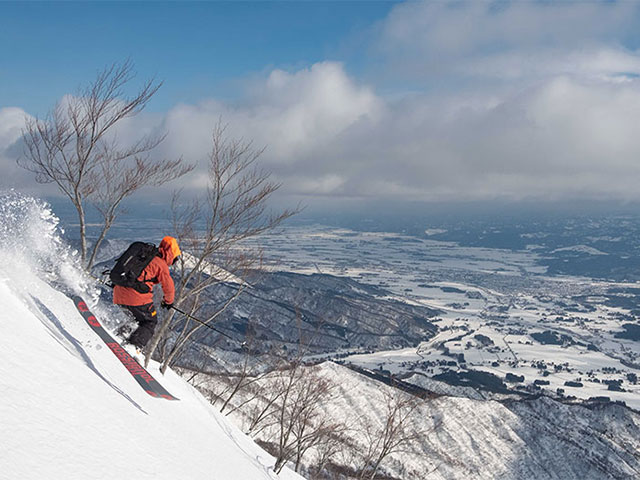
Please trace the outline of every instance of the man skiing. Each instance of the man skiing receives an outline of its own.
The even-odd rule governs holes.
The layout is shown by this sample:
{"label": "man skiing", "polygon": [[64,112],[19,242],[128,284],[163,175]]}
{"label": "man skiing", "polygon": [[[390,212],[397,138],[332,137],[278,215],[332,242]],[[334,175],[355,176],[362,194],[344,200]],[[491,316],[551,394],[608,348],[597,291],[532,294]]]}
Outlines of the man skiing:
{"label": "man skiing", "polygon": [[[173,306],[175,291],[174,283],[170,275],[169,266],[173,265],[181,254],[176,238],[165,236],[157,249],[151,244],[146,244],[139,242],[133,243],[118,261],[112,272],[111,278],[114,284],[113,297],[113,303],[124,307],[131,313],[138,324],[138,328],[128,337],[127,342],[136,347],[137,353],[141,353],[144,348],[153,335],[157,322],[157,313],[153,303],[153,286],[160,283],[163,293],[162,307],[168,309]],[[137,264],[139,268],[144,267],[141,273],[126,281],[126,276],[131,274],[131,266]]]}

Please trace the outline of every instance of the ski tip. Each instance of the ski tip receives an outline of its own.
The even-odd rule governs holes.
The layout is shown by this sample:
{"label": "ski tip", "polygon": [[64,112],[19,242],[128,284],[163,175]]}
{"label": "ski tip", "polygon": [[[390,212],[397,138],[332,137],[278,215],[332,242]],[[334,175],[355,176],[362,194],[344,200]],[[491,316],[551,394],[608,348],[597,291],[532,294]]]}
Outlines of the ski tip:
{"label": "ski tip", "polygon": [[145,389],[146,393],[155,398],[161,398],[172,401],[179,401],[179,399],[167,393],[165,394],[156,392],[156,391],[148,389]]}

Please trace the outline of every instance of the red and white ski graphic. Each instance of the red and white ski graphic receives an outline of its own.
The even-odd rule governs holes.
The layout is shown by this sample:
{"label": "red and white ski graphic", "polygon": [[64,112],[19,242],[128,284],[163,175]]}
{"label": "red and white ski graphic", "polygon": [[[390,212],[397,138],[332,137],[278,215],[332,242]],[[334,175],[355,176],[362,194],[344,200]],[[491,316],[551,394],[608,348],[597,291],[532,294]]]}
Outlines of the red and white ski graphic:
{"label": "red and white ski graphic", "polygon": [[77,309],[93,330],[104,342],[120,361],[142,388],[151,396],[171,400],[180,400],[171,394],[124,349],[102,326],[95,316],[91,313],[83,299],[78,296],[71,296]]}

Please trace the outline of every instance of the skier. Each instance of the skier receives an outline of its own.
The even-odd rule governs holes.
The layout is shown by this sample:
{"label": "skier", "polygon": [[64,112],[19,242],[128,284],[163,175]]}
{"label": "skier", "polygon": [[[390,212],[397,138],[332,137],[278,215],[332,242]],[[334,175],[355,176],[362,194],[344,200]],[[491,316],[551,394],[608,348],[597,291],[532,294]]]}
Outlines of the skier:
{"label": "skier", "polygon": [[[174,264],[181,254],[176,238],[165,236],[157,249],[151,244],[146,244],[139,242],[132,244],[119,260],[113,271],[118,271],[123,278],[126,274],[128,266],[137,262],[140,268],[140,262],[147,262],[142,271],[131,286],[124,286],[115,281],[113,293],[113,303],[122,306],[130,312],[138,324],[138,328],[130,335],[126,342],[134,346],[138,355],[142,354],[144,348],[153,335],[157,322],[157,313],[153,303],[153,286],[160,283],[164,295],[160,306],[168,310],[173,306],[175,290],[174,283],[169,272],[169,267]],[[147,246],[146,254],[140,251]],[[117,268],[122,263],[124,267]],[[128,252],[133,253],[127,257]],[[133,261],[128,262],[126,258]]]}

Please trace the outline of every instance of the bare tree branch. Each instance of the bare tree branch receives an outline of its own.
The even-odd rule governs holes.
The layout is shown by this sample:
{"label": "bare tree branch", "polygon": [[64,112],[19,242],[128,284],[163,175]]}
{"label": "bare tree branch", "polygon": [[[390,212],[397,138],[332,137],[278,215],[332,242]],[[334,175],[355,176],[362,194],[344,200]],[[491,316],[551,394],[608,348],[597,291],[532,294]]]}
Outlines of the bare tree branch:
{"label": "bare tree branch", "polygon": [[365,449],[363,453],[363,466],[360,471],[359,480],[374,478],[384,460],[394,453],[400,452],[413,441],[420,438],[425,433],[413,427],[417,422],[413,421],[413,416],[421,401],[420,399],[397,389],[393,389],[391,393],[385,391],[385,415],[382,420],[382,426],[378,428],[368,423],[362,426],[366,439]]}
{"label": "bare tree branch", "polygon": [[[213,324],[249,285],[248,280],[251,273],[261,267],[262,260],[261,248],[250,245],[245,241],[275,228],[299,210],[286,210],[274,214],[267,211],[268,200],[280,185],[271,182],[269,174],[257,168],[256,163],[264,149],[255,149],[251,142],[226,138],[225,127],[220,121],[214,128],[212,134],[212,148],[209,155],[208,184],[206,195],[182,206],[179,195],[174,196],[171,207],[174,234],[185,252],[177,273],[175,305],[193,315],[200,314],[204,324]],[[177,317],[172,309],[165,318],[153,337],[148,349],[146,363],[159,345],[163,344],[167,347],[160,352],[163,373],[179,357],[196,333],[207,327],[202,324]],[[204,305],[203,299],[211,289],[222,284],[227,285],[229,294],[216,306]]]}
{"label": "bare tree branch", "polygon": [[[42,119],[32,119],[27,122],[23,135],[25,144],[23,155],[18,161],[19,165],[35,174],[36,181],[40,183],[54,183],[75,207],[79,219],[81,260],[86,269],[90,269],[102,242],[121,211],[121,202],[146,185],[158,186],[186,174],[194,167],[185,164],[181,158],[174,160],[156,160],[150,153],[164,140],[165,135],[147,135],[140,138],[132,145],[124,145],[118,141],[115,132],[118,123],[143,111],[162,84],[152,79],[145,82],[137,92],[131,95],[125,93],[135,76],[132,62],[128,60],[120,64],[115,63],[98,73],[95,79],[80,91],[75,97],[63,99]],[[94,203],[103,220],[101,230],[90,254],[88,250],[86,226],[86,201]]]}

